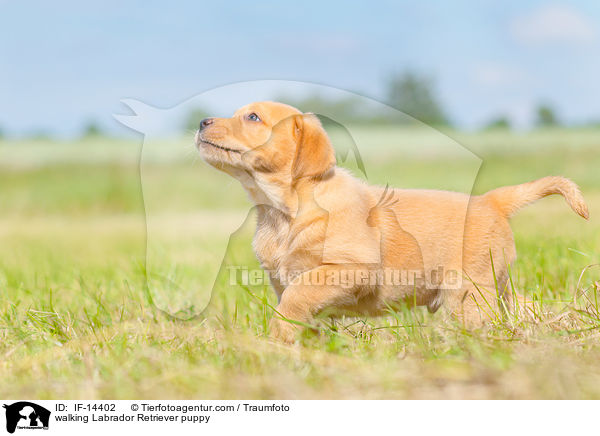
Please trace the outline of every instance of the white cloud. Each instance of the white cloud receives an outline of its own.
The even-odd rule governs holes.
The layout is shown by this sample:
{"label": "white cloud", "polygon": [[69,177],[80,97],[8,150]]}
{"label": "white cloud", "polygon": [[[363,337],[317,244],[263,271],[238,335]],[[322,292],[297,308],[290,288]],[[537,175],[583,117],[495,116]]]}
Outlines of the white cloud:
{"label": "white cloud", "polygon": [[513,85],[521,82],[526,78],[526,74],[518,68],[506,65],[491,63],[483,63],[477,65],[473,68],[472,75],[475,82],[486,86],[500,86]]}
{"label": "white cloud", "polygon": [[517,41],[528,44],[565,43],[587,43],[595,40],[597,33],[596,27],[590,19],[578,11],[566,5],[552,4],[540,7],[529,14],[515,18],[509,27],[512,35]]}

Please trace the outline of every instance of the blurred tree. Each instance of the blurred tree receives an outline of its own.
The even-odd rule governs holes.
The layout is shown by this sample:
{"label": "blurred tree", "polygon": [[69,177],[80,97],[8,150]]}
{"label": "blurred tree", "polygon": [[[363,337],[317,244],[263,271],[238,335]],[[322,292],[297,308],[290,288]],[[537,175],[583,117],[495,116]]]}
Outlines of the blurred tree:
{"label": "blurred tree", "polygon": [[432,79],[410,71],[402,74],[398,74],[394,75],[389,79],[387,87],[387,100],[388,104],[429,125],[448,125],[449,121],[435,93],[435,87]]}
{"label": "blurred tree", "polygon": [[486,124],[484,128],[486,130],[499,130],[501,129],[506,130],[510,130],[511,128],[511,124],[509,119],[505,116],[500,116],[498,117],[493,119]]}
{"label": "blurred tree", "polygon": [[325,124],[331,124],[334,120],[336,123],[349,124],[387,124],[410,123],[413,121],[403,116],[397,116],[400,114],[389,111],[383,110],[377,105],[370,104],[368,99],[365,99],[359,96],[351,96],[334,99],[318,94],[312,94],[314,95],[302,98],[293,97],[282,95],[275,98],[275,101],[279,101],[290,105],[297,108],[303,112],[311,112],[321,116],[321,121]]}
{"label": "blurred tree", "polygon": [[92,121],[88,122],[83,131],[83,137],[94,137],[101,136],[103,133],[101,129],[96,122]]}
{"label": "blurred tree", "polygon": [[4,130],[3,132],[2,128],[0,128],[0,140],[4,138],[5,134],[4,136]]}
{"label": "blurred tree", "polygon": [[544,127],[555,126],[559,125],[558,119],[554,109],[550,105],[546,104],[540,104],[536,110],[537,116],[536,124],[540,127]]}
{"label": "blurred tree", "polygon": [[37,130],[30,131],[28,135],[29,139],[44,141],[52,139],[52,134],[46,130],[42,129],[35,129]]}
{"label": "blurred tree", "polygon": [[195,108],[189,113],[185,121],[184,126],[185,129],[195,132],[199,128],[199,124],[201,120],[210,116],[209,111],[199,108]]}
{"label": "blurred tree", "polygon": [[582,127],[584,127],[599,128],[600,126],[600,120],[592,120],[582,124]]}
{"label": "blurred tree", "polygon": [[278,96],[275,100],[292,106],[303,112],[310,112],[319,115],[324,115],[329,118],[334,119],[342,123],[370,122],[371,117],[367,116],[362,109],[363,105],[359,97],[348,97],[334,100],[317,94],[312,95],[304,98],[296,98],[288,96]]}

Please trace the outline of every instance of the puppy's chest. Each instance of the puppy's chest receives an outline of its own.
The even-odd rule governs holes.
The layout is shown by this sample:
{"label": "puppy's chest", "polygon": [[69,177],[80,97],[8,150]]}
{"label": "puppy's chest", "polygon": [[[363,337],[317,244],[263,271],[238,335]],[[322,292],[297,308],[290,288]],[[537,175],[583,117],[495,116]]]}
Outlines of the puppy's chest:
{"label": "puppy's chest", "polygon": [[259,220],[253,242],[253,248],[263,268],[269,271],[275,272],[279,270],[288,250],[288,244],[287,237],[289,233],[289,222],[283,219],[271,219],[261,221]]}

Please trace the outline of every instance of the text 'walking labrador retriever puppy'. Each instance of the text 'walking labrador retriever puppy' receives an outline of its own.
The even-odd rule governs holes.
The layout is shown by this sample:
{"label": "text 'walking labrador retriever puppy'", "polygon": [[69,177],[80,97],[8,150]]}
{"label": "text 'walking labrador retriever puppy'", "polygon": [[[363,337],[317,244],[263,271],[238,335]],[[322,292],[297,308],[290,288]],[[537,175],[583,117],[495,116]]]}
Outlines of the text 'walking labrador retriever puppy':
{"label": "text 'walking labrador retriever puppy'", "polygon": [[490,320],[497,310],[511,308],[513,291],[507,286],[509,265],[517,258],[509,218],[523,206],[550,194],[561,194],[576,213],[587,219],[588,209],[577,186],[564,177],[547,177],[521,185],[502,187],[479,196],[432,190],[392,189],[369,185],[336,166],[335,152],[323,127],[314,114],[304,114],[289,105],[272,102],[259,102],[242,107],[230,118],[208,118],[201,121],[195,140],[200,153],[207,163],[239,180],[257,206],[258,216],[253,246],[261,265],[268,273],[279,302],[270,326],[271,336],[293,343],[299,324],[310,322],[318,313],[374,315],[381,314],[398,304],[425,305],[432,313],[442,306],[468,326],[476,326]]}

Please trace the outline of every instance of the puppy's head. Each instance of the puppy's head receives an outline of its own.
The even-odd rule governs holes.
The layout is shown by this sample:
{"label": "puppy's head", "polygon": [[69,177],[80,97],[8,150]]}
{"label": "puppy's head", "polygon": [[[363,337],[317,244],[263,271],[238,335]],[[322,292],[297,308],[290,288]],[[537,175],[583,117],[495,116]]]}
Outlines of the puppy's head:
{"label": "puppy's head", "polygon": [[208,118],[201,121],[199,130],[196,134],[196,144],[203,159],[213,166],[234,176],[242,172],[268,180],[286,181],[293,185],[301,180],[316,179],[322,177],[335,166],[335,154],[328,137],[317,117],[313,114],[303,114],[295,108],[284,104],[272,102],[258,102],[239,108],[231,118]]}

